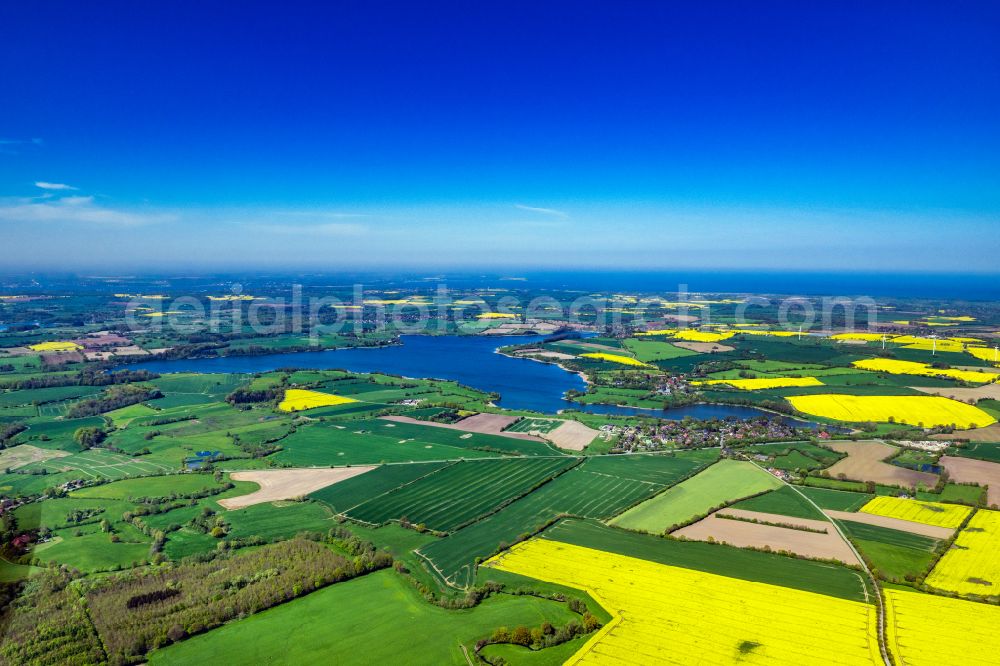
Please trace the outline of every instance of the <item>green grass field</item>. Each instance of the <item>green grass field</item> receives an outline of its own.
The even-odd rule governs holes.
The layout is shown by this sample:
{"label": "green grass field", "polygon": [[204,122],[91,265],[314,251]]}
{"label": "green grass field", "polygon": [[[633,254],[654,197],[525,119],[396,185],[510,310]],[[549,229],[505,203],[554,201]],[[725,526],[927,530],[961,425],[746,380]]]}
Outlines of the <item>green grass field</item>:
{"label": "green grass field", "polygon": [[970,442],[965,447],[956,449],[954,455],[994,462],[1000,462],[1000,443],[986,442]]}
{"label": "green grass field", "polygon": [[629,338],[624,341],[625,346],[639,361],[648,362],[667,360],[696,355],[696,352],[676,346],[667,342]]}
{"label": "green grass field", "polygon": [[[152,653],[150,663],[156,665],[206,664],[215,661],[222,655],[231,663],[356,663],[386,664],[397,663],[437,665],[446,664],[463,665],[467,663],[461,648],[489,635],[499,626],[537,626],[546,620],[560,626],[577,617],[562,604],[529,596],[496,595],[469,610],[451,611],[429,604],[420,597],[409,583],[391,571],[383,571],[325,588],[307,596]],[[559,650],[548,663],[558,663],[567,655]]]}
{"label": "green grass field", "polygon": [[805,486],[799,486],[797,489],[807,496],[822,509],[845,511],[857,511],[874,497],[870,494]]}
{"label": "green grass field", "polygon": [[685,523],[715,507],[771,489],[779,488],[782,484],[779,480],[750,463],[723,459],[697,475],[614,518],[610,524],[629,529],[660,533],[675,525]]}
{"label": "green grass field", "polygon": [[940,544],[938,540],[920,535],[852,521],[839,521],[842,528],[851,538],[858,548],[881,575],[893,579],[901,580],[908,576],[918,576],[929,568],[934,558],[934,549]]}
{"label": "green grass field", "polygon": [[290,538],[304,531],[325,533],[334,523],[331,513],[325,505],[317,502],[281,502],[259,504],[238,510],[226,511],[222,516],[231,527],[227,537],[232,538],[245,538],[257,536],[267,540]]}
{"label": "green grass field", "polygon": [[64,387],[56,387],[0,392],[0,407],[7,407],[23,405],[42,404],[77,399],[101,392],[101,387],[85,386],[66,386]]}
{"label": "green grass field", "polygon": [[845,456],[808,442],[789,442],[758,445],[747,448],[746,453],[773,456],[768,466],[786,470],[795,470],[799,469],[812,470],[828,467]]}
{"label": "green grass field", "polygon": [[110,535],[102,532],[93,525],[86,525],[79,529],[84,533],[80,536],[75,536],[76,528],[70,528],[56,531],[53,541],[37,545],[31,555],[43,563],[56,562],[84,571],[108,570],[118,567],[128,567],[146,560],[150,557],[149,548],[149,540],[133,528],[121,536],[122,541],[118,543],[111,542]]}
{"label": "green grass field", "polygon": [[783,486],[773,491],[738,502],[732,506],[736,509],[755,511],[800,518],[818,520],[825,520],[825,516],[791,487]]}
{"label": "green grass field", "polygon": [[158,477],[129,479],[109,483],[76,490],[71,493],[71,497],[92,498],[125,499],[129,497],[165,497],[174,494],[180,495],[194,493],[213,488],[218,488],[221,484],[216,483],[211,474],[186,473]]}
{"label": "green grass field", "polygon": [[[495,453],[441,443],[408,439],[403,430],[385,429],[380,426],[378,430],[373,430],[363,422],[345,421],[341,423],[320,423],[302,427],[281,442],[283,449],[273,456],[276,461],[294,466],[319,466],[353,464],[375,464],[383,462],[399,462],[448,460],[497,456]],[[426,426],[426,428],[448,432],[448,430]],[[463,441],[469,442],[475,437],[487,437],[480,434]]]}

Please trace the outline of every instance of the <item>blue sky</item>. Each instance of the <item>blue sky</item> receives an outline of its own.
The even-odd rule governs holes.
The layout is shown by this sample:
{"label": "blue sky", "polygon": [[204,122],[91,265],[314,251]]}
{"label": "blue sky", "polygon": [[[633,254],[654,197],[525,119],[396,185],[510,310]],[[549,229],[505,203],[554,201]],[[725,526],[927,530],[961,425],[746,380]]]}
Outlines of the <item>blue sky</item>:
{"label": "blue sky", "polygon": [[740,2],[268,3],[3,3],[0,46],[0,225],[8,268],[308,268],[423,267],[887,269],[996,272],[1000,192],[1000,4],[993,2],[840,2]]}

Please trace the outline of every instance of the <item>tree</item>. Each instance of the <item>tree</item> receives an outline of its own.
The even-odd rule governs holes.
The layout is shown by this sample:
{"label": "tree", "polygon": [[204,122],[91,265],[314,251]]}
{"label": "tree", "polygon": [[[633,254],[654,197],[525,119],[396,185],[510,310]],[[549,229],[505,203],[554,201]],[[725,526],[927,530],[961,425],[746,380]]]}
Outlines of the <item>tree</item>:
{"label": "tree", "polygon": [[523,625],[520,625],[511,632],[510,642],[520,645],[527,646],[531,644],[531,633],[529,628]]}
{"label": "tree", "polygon": [[84,450],[97,446],[104,441],[106,434],[100,427],[83,427],[77,429],[74,433],[74,439]]}

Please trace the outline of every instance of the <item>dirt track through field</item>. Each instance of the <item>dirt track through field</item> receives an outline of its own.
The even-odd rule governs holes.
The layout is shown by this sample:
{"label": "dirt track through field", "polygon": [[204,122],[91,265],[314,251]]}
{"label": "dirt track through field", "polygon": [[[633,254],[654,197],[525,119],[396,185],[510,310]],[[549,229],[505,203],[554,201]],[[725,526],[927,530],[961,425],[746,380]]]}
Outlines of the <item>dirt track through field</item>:
{"label": "dirt track through field", "polygon": [[825,514],[832,519],[856,522],[908,532],[939,539],[946,539],[953,533],[952,529],[872,514],[860,512],[851,512],[831,510],[824,510]]}
{"label": "dirt track through field", "polygon": [[296,498],[344,480],[372,470],[375,466],[351,466],[353,467],[304,469],[262,470],[234,472],[230,475],[233,481],[249,481],[261,485],[258,490],[246,495],[219,500],[219,504],[228,509],[238,509],[262,503]]}
{"label": "dirt track through field", "polygon": [[945,455],[941,457],[939,462],[948,472],[952,480],[961,483],[977,483],[981,485],[988,485],[987,501],[988,505],[1000,506],[1000,464],[986,461]]}
{"label": "dirt track through field", "polygon": [[847,479],[857,481],[870,481],[881,484],[911,487],[921,484],[927,487],[933,487],[938,481],[937,475],[912,470],[883,462],[898,450],[894,447],[879,441],[836,441],[823,444],[836,451],[848,454],[848,457],[837,462],[827,470],[832,478],[838,478],[841,473]]}
{"label": "dirt track through field", "polygon": [[[840,536],[832,525],[825,521],[804,519],[747,510],[725,509],[712,514],[698,522],[676,531],[671,535],[706,542],[709,538],[738,547],[751,547],[762,548],[767,546],[776,551],[789,551],[805,557],[824,559],[832,558],[848,564],[859,564],[849,545]],[[726,515],[735,516],[746,519],[754,519],[763,522],[804,527],[815,530],[826,530],[824,533],[737,520],[720,517]]]}
{"label": "dirt track through field", "polygon": [[495,435],[517,439],[537,441],[544,441],[542,438],[525,433],[511,432],[505,432],[501,430],[516,421],[518,417],[513,417],[495,414],[481,413],[461,420],[453,424],[424,421],[410,417],[395,415],[380,417],[384,420],[426,426],[443,428],[475,433]]}

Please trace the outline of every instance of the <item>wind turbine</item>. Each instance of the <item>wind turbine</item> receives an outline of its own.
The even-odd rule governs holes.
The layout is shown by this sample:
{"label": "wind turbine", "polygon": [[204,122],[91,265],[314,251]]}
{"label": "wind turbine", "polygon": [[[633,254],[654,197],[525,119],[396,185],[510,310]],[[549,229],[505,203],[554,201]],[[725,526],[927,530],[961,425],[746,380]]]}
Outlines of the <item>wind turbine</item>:
{"label": "wind turbine", "polygon": [[887,336],[884,334],[883,334],[881,339],[882,343],[882,350],[885,350],[886,346],[886,342]]}
{"label": "wind turbine", "polygon": [[936,334],[932,334],[929,336],[932,340],[932,355],[936,355],[936,343],[939,336]]}
{"label": "wind turbine", "polygon": [[802,326],[800,323],[798,330],[798,340],[801,340],[802,330]]}

